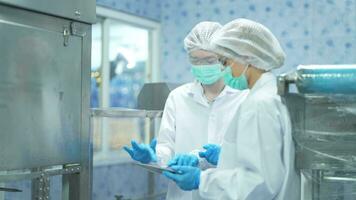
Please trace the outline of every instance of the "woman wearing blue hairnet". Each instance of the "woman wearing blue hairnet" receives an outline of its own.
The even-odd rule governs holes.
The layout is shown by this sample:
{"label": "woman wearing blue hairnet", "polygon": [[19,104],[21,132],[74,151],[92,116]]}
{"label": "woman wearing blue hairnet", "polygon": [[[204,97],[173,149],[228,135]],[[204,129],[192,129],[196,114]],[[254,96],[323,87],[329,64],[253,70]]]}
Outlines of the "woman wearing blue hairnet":
{"label": "woman wearing blue hairnet", "polygon": [[[145,163],[156,161],[161,165],[174,165],[195,166],[202,170],[216,166],[223,137],[236,111],[245,97],[247,96],[247,91],[242,92],[225,85],[223,79],[224,71],[224,67],[219,61],[217,54],[213,52],[210,43],[211,39],[216,32],[221,28],[220,24],[213,22],[201,22],[194,27],[184,40],[184,45],[189,57],[192,73],[196,80],[195,82],[185,84],[172,91],[167,99],[162,119],[156,148],[155,141],[151,145],[139,144],[132,142],[132,148],[126,147],[125,150],[130,154],[133,159]],[[170,182],[168,188],[167,199],[172,200],[180,199],[182,200],[199,199],[199,193],[196,191],[191,192],[181,190],[174,182]]]}
{"label": "woman wearing blue hairnet", "polygon": [[300,199],[300,181],[294,166],[294,145],[291,134],[291,126],[288,112],[277,93],[276,77],[269,71],[280,67],[284,64],[285,55],[279,43],[273,34],[264,26],[256,22],[245,19],[237,19],[225,25],[212,40],[212,45],[215,51],[221,55],[221,61],[226,67],[227,72],[224,78],[227,85],[237,89],[250,89],[248,96],[238,109],[224,137],[219,162],[217,168],[202,171],[198,168],[189,166],[171,166],[178,173],[163,172],[167,177],[175,181],[178,186],[184,190],[198,190],[201,197],[208,199],[239,199],[262,200],[274,199],[281,200],[295,200]]}

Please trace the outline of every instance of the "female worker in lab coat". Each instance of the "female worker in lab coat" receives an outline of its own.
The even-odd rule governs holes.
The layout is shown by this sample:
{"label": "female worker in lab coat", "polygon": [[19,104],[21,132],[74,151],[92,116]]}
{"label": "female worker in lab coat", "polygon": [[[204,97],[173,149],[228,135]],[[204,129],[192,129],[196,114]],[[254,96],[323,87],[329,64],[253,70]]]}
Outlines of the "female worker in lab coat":
{"label": "female worker in lab coat", "polygon": [[187,166],[172,166],[178,173],[176,174],[165,172],[166,176],[175,181],[178,186],[185,190],[198,190],[201,197],[208,199],[234,199],[267,200],[271,199],[286,200],[295,200],[300,199],[300,186],[299,179],[294,167],[294,146],[291,134],[291,126],[288,112],[277,93],[276,77],[269,70],[283,66],[285,55],[279,43],[273,34],[264,26],[256,22],[245,19],[237,19],[225,25],[213,38],[212,44],[216,52],[220,54],[223,62],[229,72],[225,77],[225,83],[237,89],[250,89],[248,96],[238,109],[232,122],[224,138],[219,161],[217,168],[202,171],[198,168]]}
{"label": "female worker in lab coat", "polygon": [[[221,28],[220,24],[213,22],[201,22],[194,27],[184,40],[184,45],[190,59],[192,73],[196,80],[195,82],[185,84],[177,88],[170,93],[166,103],[162,119],[156,149],[154,141],[151,145],[139,144],[132,142],[132,148],[126,147],[125,150],[130,154],[133,159],[145,163],[156,161],[161,165],[181,165],[196,166],[203,170],[216,165],[221,143],[225,132],[239,106],[247,95],[247,91],[242,92],[231,88],[225,85],[222,78],[224,74],[222,64],[219,62],[217,54],[211,51],[210,41],[214,34]],[[174,182],[170,182],[168,187],[167,200],[174,200],[178,199],[185,200],[194,200],[199,199],[199,194],[197,191],[191,192],[181,190]],[[206,150],[203,150],[203,145]]]}

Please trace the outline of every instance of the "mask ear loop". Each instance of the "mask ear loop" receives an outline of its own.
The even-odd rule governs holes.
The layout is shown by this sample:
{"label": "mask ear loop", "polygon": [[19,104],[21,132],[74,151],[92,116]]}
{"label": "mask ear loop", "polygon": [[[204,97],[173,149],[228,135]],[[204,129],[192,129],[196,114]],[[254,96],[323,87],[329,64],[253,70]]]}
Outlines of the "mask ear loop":
{"label": "mask ear loop", "polygon": [[245,75],[249,66],[249,64],[246,64],[246,66],[243,72],[242,71],[242,75]]}

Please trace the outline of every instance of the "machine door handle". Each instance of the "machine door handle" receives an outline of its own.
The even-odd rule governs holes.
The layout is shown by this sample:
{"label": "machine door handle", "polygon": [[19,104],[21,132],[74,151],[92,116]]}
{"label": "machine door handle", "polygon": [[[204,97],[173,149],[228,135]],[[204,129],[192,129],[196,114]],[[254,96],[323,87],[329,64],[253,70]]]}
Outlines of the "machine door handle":
{"label": "machine door handle", "polygon": [[18,189],[12,188],[8,188],[0,187],[0,191],[11,192],[21,192],[23,191]]}

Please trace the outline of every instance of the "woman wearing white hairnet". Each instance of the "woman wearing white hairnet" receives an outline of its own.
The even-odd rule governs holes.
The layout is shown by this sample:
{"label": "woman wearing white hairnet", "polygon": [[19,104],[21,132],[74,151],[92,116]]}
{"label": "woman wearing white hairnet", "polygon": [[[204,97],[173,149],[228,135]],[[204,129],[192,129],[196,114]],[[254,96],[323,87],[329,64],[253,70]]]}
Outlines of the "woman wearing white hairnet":
{"label": "woman wearing white hairnet", "polygon": [[[162,119],[156,149],[154,143],[150,145],[140,144],[132,141],[132,148],[125,148],[133,159],[144,163],[148,163],[157,160],[160,165],[175,165],[196,166],[201,169],[205,169],[216,165],[223,137],[238,107],[247,95],[246,91],[242,92],[231,88],[225,85],[222,77],[224,74],[223,70],[224,66],[219,62],[217,54],[211,51],[210,41],[213,35],[221,28],[220,24],[213,22],[201,22],[194,27],[184,40],[185,49],[187,50],[192,68],[192,72],[197,81],[179,87],[171,92],[166,103]],[[200,198],[198,192],[189,192],[181,190],[174,182],[170,182],[167,195],[167,199],[171,200],[178,199],[187,200]],[[205,151],[201,150],[204,145]]]}
{"label": "woman wearing white hairnet", "polygon": [[295,200],[300,199],[300,186],[299,179],[294,167],[294,146],[291,134],[291,127],[288,112],[277,93],[276,77],[269,70],[281,67],[285,59],[285,55],[279,43],[273,34],[264,26],[256,22],[245,19],[237,19],[225,25],[212,41],[215,51],[224,57],[223,62],[228,72],[225,78],[226,84],[238,89],[250,89],[248,96],[239,108],[224,138],[222,149],[217,169],[209,169],[205,171],[192,167],[173,166],[172,168],[178,171],[178,174],[164,172],[166,176],[175,181],[178,186],[185,190],[198,189],[201,196],[207,199],[240,199],[263,200],[273,199],[284,200]]}

